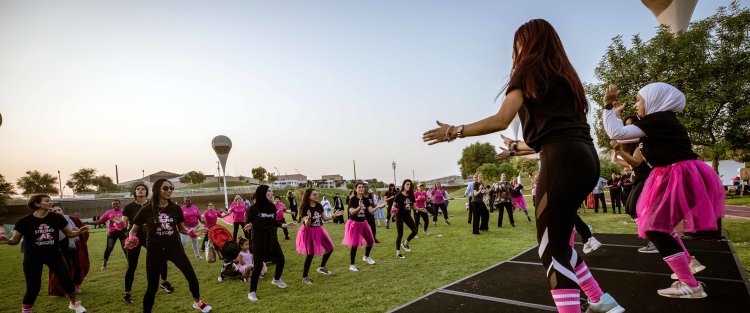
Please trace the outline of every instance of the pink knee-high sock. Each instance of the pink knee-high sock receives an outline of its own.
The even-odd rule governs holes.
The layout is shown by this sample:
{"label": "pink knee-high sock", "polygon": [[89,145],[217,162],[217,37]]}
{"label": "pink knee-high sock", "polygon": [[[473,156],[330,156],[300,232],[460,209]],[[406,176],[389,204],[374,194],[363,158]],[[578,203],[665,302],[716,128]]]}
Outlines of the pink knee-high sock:
{"label": "pink knee-high sock", "polygon": [[571,233],[570,239],[569,242],[570,247],[572,248],[574,247],[575,239],[575,234],[576,232],[575,227],[574,227]]}
{"label": "pink knee-high sock", "polygon": [[559,313],[581,313],[580,300],[580,291],[577,289],[552,289],[551,292],[554,301]]}
{"label": "pink knee-high sock", "polygon": [[578,280],[579,285],[591,302],[597,303],[600,299],[603,294],[603,292],[595,279],[584,262],[575,268],[575,273]]}
{"label": "pink knee-high sock", "polygon": [[680,237],[676,232],[672,232],[670,235],[676,240],[681,247],[685,254],[687,260],[689,264],[691,260],[691,256],[689,253]]}
{"label": "pink knee-high sock", "polygon": [[689,262],[685,257],[685,252],[680,252],[664,258],[665,261],[676,275],[677,275],[678,279],[690,287],[697,287],[698,283],[691,271],[689,264]]}

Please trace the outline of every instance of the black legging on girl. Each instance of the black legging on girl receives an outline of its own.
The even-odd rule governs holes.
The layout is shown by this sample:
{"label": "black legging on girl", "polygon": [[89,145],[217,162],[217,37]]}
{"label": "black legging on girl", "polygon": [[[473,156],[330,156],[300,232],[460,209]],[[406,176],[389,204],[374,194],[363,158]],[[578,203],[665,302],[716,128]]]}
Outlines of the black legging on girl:
{"label": "black legging on girl", "polygon": [[[127,253],[128,265],[125,276],[125,291],[130,292],[133,284],[135,272],[138,265],[141,248],[145,246],[139,244],[138,246],[125,252]],[[163,280],[167,280],[167,266],[164,266],[160,273],[161,279]],[[141,238],[141,243],[145,244],[145,239]]]}
{"label": "black legging on girl", "polygon": [[234,228],[233,235],[233,239],[236,243],[237,242],[237,238],[238,230],[241,230],[243,233],[245,237],[245,238],[250,239],[250,237],[249,232],[244,230],[244,228],[246,224],[245,222],[234,222],[233,224]]}
{"label": "black legging on girl", "polygon": [[143,306],[144,312],[151,312],[159,285],[159,278],[161,273],[167,266],[167,261],[171,261],[183,274],[188,282],[190,292],[193,298],[200,299],[199,282],[182,245],[177,242],[175,244],[168,245],[150,244],[148,247],[148,252],[146,256],[146,265],[147,287],[143,300]]}
{"label": "black legging on girl", "polygon": [[124,247],[124,241],[126,238],[125,230],[118,231],[112,232],[107,234],[107,242],[105,251],[103,259],[108,260],[114,247],[115,243],[119,240],[120,244],[120,248],[124,251],[126,258],[127,256],[127,252]]}
{"label": "black legging on girl", "polygon": [[595,186],[600,171],[599,160],[593,144],[589,142],[568,141],[551,143],[543,145],[540,155],[541,164],[537,188],[536,204],[536,215],[537,237],[539,244],[539,252],[544,267],[548,275],[548,281],[551,289],[575,289],[579,288],[574,268],[584,262],[569,245],[569,241],[577,216],[577,208]]}
{"label": "black legging on girl", "polygon": [[400,250],[400,245],[402,241],[404,230],[404,223],[412,231],[407,238],[407,241],[411,241],[417,234],[417,229],[412,218],[406,211],[400,210],[396,216],[397,235],[396,244],[396,250]]}
{"label": "black legging on girl", "polygon": [[38,255],[24,258],[23,263],[23,267],[26,284],[26,292],[23,299],[23,305],[33,305],[40,291],[43,268],[44,265],[47,265],[50,271],[55,273],[66,294],[74,294],[74,285],[67,265],[61,253],[44,256]]}

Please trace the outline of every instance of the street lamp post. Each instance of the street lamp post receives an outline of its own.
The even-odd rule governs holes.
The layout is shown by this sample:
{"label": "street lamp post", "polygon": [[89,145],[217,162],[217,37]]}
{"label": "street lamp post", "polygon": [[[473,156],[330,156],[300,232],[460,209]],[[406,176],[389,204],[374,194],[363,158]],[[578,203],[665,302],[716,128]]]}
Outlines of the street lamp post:
{"label": "street lamp post", "polygon": [[212,142],[212,146],[217,155],[222,166],[223,172],[224,195],[225,197],[225,207],[228,208],[228,197],[226,183],[226,165],[228,154],[232,147],[232,142],[227,136],[220,135],[213,138]]}
{"label": "street lamp post", "polygon": [[61,177],[61,172],[62,171],[58,170],[59,185],[60,191],[60,199],[64,198],[63,197],[63,189]]}
{"label": "street lamp post", "polygon": [[396,171],[396,165],[395,158],[392,163],[393,172],[394,184],[395,185],[397,185],[396,174],[395,169]]}

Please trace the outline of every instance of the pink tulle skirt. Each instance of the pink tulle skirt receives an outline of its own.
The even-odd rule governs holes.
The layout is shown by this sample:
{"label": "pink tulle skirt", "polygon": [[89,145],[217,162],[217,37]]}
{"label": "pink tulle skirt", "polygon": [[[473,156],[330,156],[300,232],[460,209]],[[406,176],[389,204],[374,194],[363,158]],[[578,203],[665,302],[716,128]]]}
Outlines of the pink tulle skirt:
{"label": "pink tulle skirt", "polygon": [[661,167],[654,167],[644,185],[643,190],[636,206],[638,217],[638,233],[641,238],[646,238],[646,231],[655,231],[671,233],[678,224],[684,221],[684,231],[691,232],[717,229],[717,219],[724,217],[725,210],[724,201],[724,190],[719,177],[711,168],[703,162],[698,160],[688,160]]}
{"label": "pink tulle skirt", "polygon": [[523,195],[519,197],[516,197],[512,198],[512,200],[513,204],[516,209],[525,209],[527,205]]}
{"label": "pink tulle skirt", "polygon": [[299,230],[296,239],[296,251],[301,254],[308,255],[314,255],[318,256],[326,254],[334,248],[333,243],[323,226],[313,227],[302,225]]}
{"label": "pink tulle skirt", "polygon": [[366,221],[362,222],[357,222],[349,219],[345,226],[345,231],[344,238],[342,242],[343,246],[354,247],[360,247],[373,246],[375,242],[373,234],[371,229],[369,225]]}

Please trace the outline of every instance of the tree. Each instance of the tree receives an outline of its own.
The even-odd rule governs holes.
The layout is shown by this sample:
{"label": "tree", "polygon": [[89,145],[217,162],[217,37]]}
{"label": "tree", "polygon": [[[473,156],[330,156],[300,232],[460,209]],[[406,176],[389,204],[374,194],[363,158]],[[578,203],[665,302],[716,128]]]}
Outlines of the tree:
{"label": "tree", "polygon": [[278,180],[278,178],[275,174],[271,173],[267,173],[267,178],[268,182],[272,183]]}
{"label": "tree", "polygon": [[110,177],[106,175],[101,175],[94,178],[94,184],[97,188],[96,192],[101,193],[112,192],[121,190],[121,188],[115,184],[111,177]]}
{"label": "tree", "polygon": [[510,163],[517,172],[523,174],[521,175],[533,174],[537,173],[538,169],[538,161],[525,158],[521,157],[514,157],[510,159]]}
{"label": "tree", "polygon": [[241,182],[247,182],[246,179],[246,177],[242,175],[240,175],[239,177],[238,175],[238,180]]}
{"label": "tree", "polygon": [[2,174],[0,174],[0,213],[6,213],[6,205],[8,200],[16,193],[13,186],[10,182],[7,182]]}
{"label": "tree", "polygon": [[477,172],[479,167],[485,164],[501,164],[506,161],[497,161],[494,157],[497,153],[493,145],[489,143],[481,143],[477,142],[468,146],[463,149],[461,159],[456,163],[460,166],[461,174],[464,179],[472,175]]}
{"label": "tree", "polygon": [[510,164],[508,163],[504,163],[499,165],[500,173],[502,174],[506,174],[508,181],[512,177],[514,177],[518,175],[518,171]]}
{"label": "tree", "polygon": [[56,186],[58,182],[57,177],[47,173],[41,173],[36,170],[32,171],[26,171],[26,176],[23,176],[17,180],[16,185],[25,191],[21,194],[26,195],[38,194],[42,193],[47,194],[58,194],[59,190]]}
{"label": "tree", "polygon": [[502,170],[499,164],[493,163],[486,163],[479,166],[476,170],[476,172],[482,173],[484,177],[484,181],[497,181],[500,176]]}
{"label": "tree", "polygon": [[204,182],[205,182],[206,178],[205,174],[199,171],[199,172],[194,171],[190,171],[182,176],[180,179],[181,184],[182,183],[189,184],[200,184]]}
{"label": "tree", "polygon": [[66,186],[70,188],[76,193],[87,193],[94,192],[94,188],[97,182],[96,170],[92,168],[83,168],[70,175],[71,179],[66,182]]}
{"label": "tree", "polygon": [[[692,23],[687,30],[673,36],[664,25],[653,38],[644,42],[639,35],[632,36],[630,48],[624,44],[621,36],[615,37],[595,70],[596,77],[601,83],[586,85],[587,95],[597,103],[597,113],[601,112],[601,103],[606,86],[612,83],[619,86],[622,103],[634,103],[637,91],[648,83],[662,81],[673,85],[682,91],[687,99],[686,110],[678,115],[680,120],[687,129],[693,144],[702,158],[712,160],[714,169],[718,170],[718,160],[728,157],[747,157],[747,153],[734,154],[729,151],[750,150],[750,10],[740,7],[735,0],[729,7],[720,7],[714,15]],[[600,147],[607,148],[609,139],[604,131],[600,113],[596,114],[595,129]],[[633,114],[633,106],[627,106],[623,116]]]}
{"label": "tree", "polygon": [[267,174],[269,174],[265,168],[261,167],[259,167],[251,169],[251,174],[253,178],[258,180],[261,183],[265,181],[266,179]]}
{"label": "tree", "polygon": [[608,179],[610,178],[612,171],[616,173],[621,174],[623,170],[623,166],[619,164],[612,162],[609,160],[600,160],[600,176]]}

